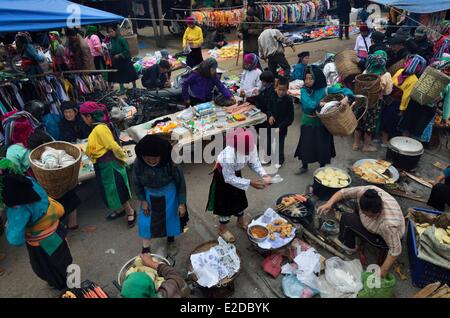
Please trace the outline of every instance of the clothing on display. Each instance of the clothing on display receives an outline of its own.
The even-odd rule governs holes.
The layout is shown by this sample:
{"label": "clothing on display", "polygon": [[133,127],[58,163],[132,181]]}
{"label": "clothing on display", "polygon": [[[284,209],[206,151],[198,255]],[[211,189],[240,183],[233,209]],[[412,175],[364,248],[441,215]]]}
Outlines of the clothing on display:
{"label": "clothing on display", "polygon": [[255,15],[263,21],[272,21],[276,23],[295,23],[316,20],[325,15],[330,8],[330,0],[316,0],[314,1],[305,1],[289,4],[278,4],[274,3],[268,4],[260,4],[256,6]]}

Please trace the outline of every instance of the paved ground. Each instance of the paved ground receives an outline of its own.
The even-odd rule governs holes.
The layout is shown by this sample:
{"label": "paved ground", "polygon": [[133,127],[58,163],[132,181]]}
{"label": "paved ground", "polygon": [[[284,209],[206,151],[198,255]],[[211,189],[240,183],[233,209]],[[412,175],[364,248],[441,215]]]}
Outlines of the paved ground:
{"label": "paved ground", "polygon": [[[116,279],[121,267],[125,262],[139,253],[141,248],[140,241],[137,236],[137,228],[131,230],[127,229],[125,219],[109,222],[104,219],[108,212],[104,207],[94,181],[81,184],[78,191],[83,203],[79,210],[79,219],[80,227],[95,226],[97,231],[90,233],[78,231],[70,234],[68,238],[75,264],[81,265],[82,280],[90,279],[103,286],[113,296],[118,296],[118,292],[111,282]],[[185,275],[189,252],[203,242],[217,238],[217,220],[204,212],[211,178],[208,174],[212,167],[205,164],[192,164],[182,166],[186,175],[188,194],[188,206],[191,218],[188,232],[178,239],[180,252],[176,257],[176,268]],[[5,269],[5,273],[0,278],[0,297],[56,297],[59,293],[48,288],[46,284],[35,276],[30,267],[25,247],[16,248],[8,246],[3,235],[0,239],[0,252],[6,253],[6,259],[0,262],[0,268]],[[292,173],[299,168],[299,164],[293,156],[299,137],[299,108],[297,104],[295,121],[290,129],[286,144],[287,162],[278,173],[286,180],[264,191],[250,190],[248,194],[250,206],[246,212],[248,216],[253,216],[274,205],[275,200],[282,194],[304,191],[305,187],[312,182],[312,173],[297,177]],[[237,280],[235,297],[276,297],[282,293],[279,279],[274,281],[262,271],[260,264],[263,258],[252,249],[244,232],[235,228],[234,223],[231,228],[238,238],[236,245],[243,258],[243,271]],[[368,156],[351,150],[351,140],[347,138],[335,138],[337,156],[331,165],[343,168],[347,168],[357,160]],[[310,50],[312,54],[312,61],[322,58],[325,51],[337,52],[353,45],[353,41],[328,40],[297,47],[297,52],[301,50]],[[436,161],[446,162],[450,152],[441,150],[438,154],[427,152],[422,158],[419,172],[422,176],[432,178],[440,172],[431,166]],[[409,297],[416,292],[409,279],[396,285],[396,297]],[[236,72],[241,69],[235,66],[235,59],[220,63],[221,68]],[[407,258],[406,246],[400,261],[404,264],[403,270],[409,277],[409,267]],[[428,190],[411,183],[410,188],[428,197]],[[420,205],[411,201],[399,200],[404,208]],[[298,58],[288,49],[288,60],[294,64]],[[172,52],[179,46],[178,40],[172,40],[170,44]],[[370,157],[377,158],[384,158],[384,150]],[[111,249],[115,250],[113,254],[104,252]],[[251,176],[250,172],[245,170],[244,175]],[[267,288],[266,282],[272,287]]]}

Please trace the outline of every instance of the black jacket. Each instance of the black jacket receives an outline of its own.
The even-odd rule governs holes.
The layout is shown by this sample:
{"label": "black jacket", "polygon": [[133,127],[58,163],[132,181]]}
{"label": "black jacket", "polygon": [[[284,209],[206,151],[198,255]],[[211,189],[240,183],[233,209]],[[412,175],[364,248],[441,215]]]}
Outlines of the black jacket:
{"label": "black jacket", "polygon": [[427,60],[429,62],[433,56],[433,44],[426,39],[424,40],[418,41],[414,38],[409,38],[406,45],[411,54],[417,54],[421,56]]}
{"label": "black jacket", "polygon": [[392,52],[392,54],[388,60],[388,62],[386,66],[388,68],[401,60],[405,58],[409,55],[409,51],[405,48],[401,48],[396,54],[396,52]]}
{"label": "black jacket", "polygon": [[337,0],[337,13],[338,17],[348,17],[351,11],[352,6],[351,5],[349,0]]}
{"label": "black jacket", "polygon": [[270,96],[275,95],[276,95],[273,84],[271,85],[260,92],[256,99],[256,107],[266,114],[268,113],[268,105],[269,101],[272,97]]}
{"label": "black jacket", "polygon": [[269,119],[272,115],[275,119],[275,122],[272,128],[285,128],[289,127],[292,123],[294,118],[294,113],[293,102],[291,97],[287,95],[281,98],[276,94],[271,95],[268,105],[268,111],[267,115]]}
{"label": "black jacket", "polygon": [[166,74],[160,72],[160,68],[158,64],[156,64],[145,70],[143,76],[141,80],[144,87],[148,89],[160,89],[164,88],[164,86],[167,80],[167,78]]}
{"label": "black jacket", "polygon": [[75,121],[70,122],[63,118],[60,123],[60,137],[62,141],[70,142],[74,142],[78,139],[82,140],[87,138],[93,129],[85,124],[79,113],[76,116]]}

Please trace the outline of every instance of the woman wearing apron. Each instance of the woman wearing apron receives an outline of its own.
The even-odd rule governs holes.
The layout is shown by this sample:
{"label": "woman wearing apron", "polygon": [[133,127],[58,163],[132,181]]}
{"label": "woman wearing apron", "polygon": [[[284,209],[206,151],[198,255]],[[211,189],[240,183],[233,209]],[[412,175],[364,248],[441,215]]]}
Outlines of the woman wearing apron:
{"label": "woman wearing apron", "polygon": [[186,186],[184,176],[180,167],[172,162],[171,155],[171,146],[169,142],[158,136],[152,135],[147,135],[138,143],[135,149],[137,157],[134,164],[133,175],[136,195],[141,205],[138,221],[139,235],[143,240],[142,254],[150,253],[150,239],[157,238],[167,237],[167,250],[169,255],[173,256],[177,254],[174,238],[182,233],[184,228],[188,221],[188,216],[186,206]]}
{"label": "woman wearing apron", "polygon": [[128,213],[128,224],[129,228],[134,227],[136,219],[136,212],[132,209],[130,204],[131,194],[126,167],[126,154],[124,149],[119,146],[120,141],[110,122],[106,106],[95,102],[86,102],[80,105],[80,113],[85,123],[93,129],[88,138],[88,142],[86,148],[86,155],[90,158],[94,165],[95,175],[101,190],[103,200],[109,209],[114,211],[107,218],[107,220],[114,220]]}
{"label": "woman wearing apron", "polygon": [[2,172],[2,188],[1,199],[6,208],[8,222],[6,228],[6,238],[11,245],[20,246],[26,242],[31,266],[37,276],[48,283],[52,287],[62,291],[66,286],[67,267],[72,263],[72,257],[66,239],[66,231],[59,219],[64,215],[64,206],[47,196],[45,191],[34,179],[15,173],[16,167],[7,159],[3,159],[0,163],[0,168]]}
{"label": "woman wearing apron", "polygon": [[[227,134],[226,141],[226,147],[218,156],[210,189],[207,210],[212,212],[219,217],[220,224],[219,229],[219,235],[228,242],[235,242],[235,237],[229,230],[227,226],[233,216],[237,216],[237,227],[247,230],[248,223],[244,218],[244,211],[248,206],[246,192],[250,186],[256,189],[263,189],[271,182],[271,178],[266,172],[262,166],[257,153],[255,138],[252,132],[239,128]],[[247,165],[262,179],[247,179],[242,177],[241,170]]]}

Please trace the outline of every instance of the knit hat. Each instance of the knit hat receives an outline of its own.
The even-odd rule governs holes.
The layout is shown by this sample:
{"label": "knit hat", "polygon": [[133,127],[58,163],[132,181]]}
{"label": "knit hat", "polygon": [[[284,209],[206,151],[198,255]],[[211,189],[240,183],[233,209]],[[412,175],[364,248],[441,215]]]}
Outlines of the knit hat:
{"label": "knit hat", "polygon": [[195,24],[195,20],[194,18],[190,16],[191,17],[187,17],[186,19],[186,23],[187,25],[191,25]]}

